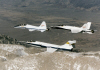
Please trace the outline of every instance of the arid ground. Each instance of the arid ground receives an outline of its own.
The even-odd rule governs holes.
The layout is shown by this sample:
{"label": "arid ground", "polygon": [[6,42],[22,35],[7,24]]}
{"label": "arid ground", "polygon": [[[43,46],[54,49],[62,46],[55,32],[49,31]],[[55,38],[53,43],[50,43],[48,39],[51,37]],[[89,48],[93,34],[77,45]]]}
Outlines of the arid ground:
{"label": "arid ground", "polygon": [[[45,42],[50,43],[61,45],[66,43],[69,40],[77,40],[76,47],[76,48],[81,49],[85,51],[99,51],[100,49],[100,27],[99,29],[100,23],[100,12],[98,11],[89,11],[81,10],[77,10],[73,8],[60,8],[48,6],[36,7],[37,6],[29,7],[22,6],[20,7],[15,7],[11,6],[13,7],[0,7],[0,34],[8,35],[9,36],[18,40],[19,41],[31,41],[29,40],[41,41]],[[38,26],[40,25],[42,21],[46,21],[47,25],[47,27],[54,26],[61,24],[74,26],[78,26],[81,27],[84,23],[91,22],[92,22],[91,29],[96,30],[98,30],[93,34],[82,34],[80,33],[76,34],[72,34],[70,31],[57,29],[50,29],[50,31],[47,31],[42,33],[38,31],[30,32],[26,29],[15,29],[14,26],[20,24],[29,24]]]}

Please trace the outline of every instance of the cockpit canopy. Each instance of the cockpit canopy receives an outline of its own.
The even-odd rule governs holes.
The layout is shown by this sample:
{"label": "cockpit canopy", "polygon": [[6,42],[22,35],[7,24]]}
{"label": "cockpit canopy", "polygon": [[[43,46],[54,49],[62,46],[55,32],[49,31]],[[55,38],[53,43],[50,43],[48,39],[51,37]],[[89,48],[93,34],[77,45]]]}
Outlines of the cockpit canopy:
{"label": "cockpit canopy", "polygon": [[33,40],[29,40],[31,41],[27,41],[30,42],[36,42]]}
{"label": "cockpit canopy", "polygon": [[57,26],[66,26],[62,24],[60,25]]}
{"label": "cockpit canopy", "polygon": [[20,26],[26,26],[28,24],[18,24],[20,25],[16,25],[15,27]]}

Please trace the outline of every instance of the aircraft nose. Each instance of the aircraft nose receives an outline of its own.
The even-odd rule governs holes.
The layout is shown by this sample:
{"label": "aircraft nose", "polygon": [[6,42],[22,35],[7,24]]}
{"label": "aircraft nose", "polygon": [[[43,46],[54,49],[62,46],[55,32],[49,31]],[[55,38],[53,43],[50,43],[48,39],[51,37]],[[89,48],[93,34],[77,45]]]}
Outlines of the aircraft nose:
{"label": "aircraft nose", "polygon": [[14,28],[18,28],[20,26],[14,26]]}

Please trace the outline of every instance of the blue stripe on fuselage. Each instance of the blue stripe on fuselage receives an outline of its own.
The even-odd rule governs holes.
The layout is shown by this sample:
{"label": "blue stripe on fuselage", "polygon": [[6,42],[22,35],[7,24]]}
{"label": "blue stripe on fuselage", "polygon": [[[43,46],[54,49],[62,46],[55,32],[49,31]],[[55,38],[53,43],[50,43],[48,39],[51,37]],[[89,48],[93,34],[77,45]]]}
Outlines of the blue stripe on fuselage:
{"label": "blue stripe on fuselage", "polygon": [[44,48],[53,48],[59,50],[70,51],[72,50],[70,49],[60,48],[48,46],[40,45],[38,44],[26,43],[29,44],[37,46],[40,46]]}

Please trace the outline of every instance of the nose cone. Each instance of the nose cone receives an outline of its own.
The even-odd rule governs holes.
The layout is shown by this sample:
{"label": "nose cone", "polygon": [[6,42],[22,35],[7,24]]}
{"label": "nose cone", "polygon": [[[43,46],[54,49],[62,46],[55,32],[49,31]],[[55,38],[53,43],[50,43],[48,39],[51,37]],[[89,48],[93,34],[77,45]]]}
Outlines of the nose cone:
{"label": "nose cone", "polygon": [[14,26],[14,28],[19,28],[19,26]]}
{"label": "nose cone", "polygon": [[25,29],[27,27],[23,26],[14,26],[14,28],[18,28]]}
{"label": "nose cone", "polygon": [[26,42],[26,44],[32,45],[32,42]]}

